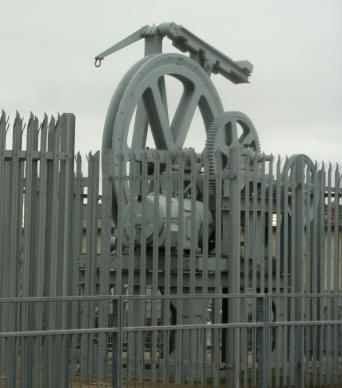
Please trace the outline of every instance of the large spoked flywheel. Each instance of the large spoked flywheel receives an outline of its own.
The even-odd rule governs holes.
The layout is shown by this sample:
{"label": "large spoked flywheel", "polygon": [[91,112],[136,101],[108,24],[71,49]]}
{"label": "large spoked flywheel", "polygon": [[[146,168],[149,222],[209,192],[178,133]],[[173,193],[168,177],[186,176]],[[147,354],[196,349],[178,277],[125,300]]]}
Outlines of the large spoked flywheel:
{"label": "large spoked flywheel", "polygon": [[[125,156],[128,161],[131,149],[139,162],[139,152],[145,150],[146,146],[148,127],[151,130],[156,149],[161,150],[173,150],[182,149],[187,136],[197,107],[200,111],[207,133],[216,115],[223,112],[222,103],[216,90],[207,73],[194,61],[184,55],[174,54],[155,54],[143,58],[130,69],[120,83],[112,98],[108,111],[105,124],[102,147],[111,150],[115,156],[113,170],[113,175],[119,175],[119,161],[117,155]],[[167,99],[165,76],[170,76],[179,83],[182,89],[182,93],[173,117],[169,119]],[[114,202],[114,219],[116,222],[118,201],[118,183],[114,180],[113,186]],[[127,183],[124,188],[124,196],[127,202],[129,188]],[[133,127],[131,123],[133,116],[135,115]]]}

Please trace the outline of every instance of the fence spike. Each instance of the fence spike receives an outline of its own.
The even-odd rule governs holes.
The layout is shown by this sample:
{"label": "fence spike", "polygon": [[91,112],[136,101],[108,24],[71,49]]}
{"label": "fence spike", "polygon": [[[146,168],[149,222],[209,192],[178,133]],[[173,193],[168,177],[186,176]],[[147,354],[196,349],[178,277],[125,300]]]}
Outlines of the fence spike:
{"label": "fence spike", "polygon": [[280,166],[282,162],[282,159],[280,155],[278,155],[277,165],[279,163]]}
{"label": "fence spike", "polygon": [[56,126],[56,120],[54,116],[52,115],[50,118],[49,127],[51,127],[51,128]]}
{"label": "fence spike", "polygon": [[43,121],[42,121],[40,126],[40,130],[44,127],[46,127],[48,123],[48,117],[46,113],[44,113]]}
{"label": "fence spike", "polygon": [[19,112],[17,110],[14,121],[13,128],[16,128],[17,131],[19,127],[21,131],[22,129],[23,124],[23,120],[20,116]]}
{"label": "fence spike", "polygon": [[2,109],[0,120],[0,123],[6,123],[6,114],[4,110]]}
{"label": "fence spike", "polygon": [[14,126],[18,126],[19,124],[22,125],[22,122],[23,120],[20,116],[19,112],[17,111],[16,110],[16,114],[14,122]]}
{"label": "fence spike", "polygon": [[31,129],[34,122],[34,116],[32,112],[31,111],[30,115],[27,125],[29,130],[30,129]]}
{"label": "fence spike", "polygon": [[7,131],[6,126],[7,126],[6,117],[4,110],[2,110],[2,113],[0,119],[0,149],[3,150],[6,148],[6,135]]}
{"label": "fence spike", "polygon": [[80,152],[78,151],[74,156],[74,160],[77,161],[81,156]]}
{"label": "fence spike", "polygon": [[5,133],[7,132],[6,127],[7,124],[6,119],[6,115],[3,109],[2,112],[0,119],[0,130],[5,132]]}

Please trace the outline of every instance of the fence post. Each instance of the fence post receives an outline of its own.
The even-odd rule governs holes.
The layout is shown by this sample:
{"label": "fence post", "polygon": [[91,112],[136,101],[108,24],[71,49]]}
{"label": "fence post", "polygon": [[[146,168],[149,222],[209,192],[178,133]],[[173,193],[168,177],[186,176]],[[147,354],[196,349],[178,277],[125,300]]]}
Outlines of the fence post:
{"label": "fence post", "polygon": [[[304,171],[305,165],[303,156],[299,156],[296,160],[295,170],[296,182],[295,209],[295,271],[294,269],[295,276],[294,289],[295,293],[304,293],[304,182]],[[295,329],[295,376],[296,386],[300,387],[304,385],[304,327],[298,325]],[[303,298],[301,297],[295,297],[295,320],[302,321],[304,317]],[[307,220],[308,224],[310,221],[308,218]]]}
{"label": "fence post", "polygon": [[[241,289],[240,284],[240,246],[241,204],[241,164],[240,160],[241,156],[240,145],[233,145],[231,148],[230,161],[230,169],[228,177],[229,181],[229,230],[223,232],[223,239],[228,231],[229,247],[229,294],[240,294]],[[234,352],[228,352],[228,368],[232,368],[228,372],[228,379],[230,384],[235,387],[238,387],[240,383],[240,329],[230,329],[228,332],[228,343],[226,347],[233,345]],[[240,298],[236,298],[228,299],[228,319],[230,323],[240,322]]]}
{"label": "fence post", "polygon": [[[112,217],[112,178],[110,172],[113,160],[111,152],[105,148],[102,153],[102,191],[101,214],[101,238],[100,271],[99,276],[100,284],[99,295],[106,295],[111,288],[110,281],[111,242],[112,226],[113,222]],[[105,374],[107,369],[108,359],[108,349],[106,335],[101,334],[99,337],[98,357],[99,375],[102,380],[106,378]],[[109,320],[108,302],[100,303],[99,316],[99,327],[107,327]],[[112,316],[115,312],[113,305],[115,301],[112,299]]]}
{"label": "fence post", "polygon": [[[63,236],[61,236],[63,243],[63,247],[61,251],[61,258],[60,265],[62,265],[62,295],[67,296],[72,294],[72,250],[73,202],[74,165],[75,126],[75,115],[68,113],[61,115],[61,152],[65,159],[61,159],[61,176],[63,180],[60,185],[64,192],[62,196],[64,200],[64,207],[61,216],[63,224]],[[62,342],[62,355],[61,366],[62,370],[60,382],[64,387],[69,387],[68,379],[70,338],[67,335]],[[71,307],[70,303],[64,302],[61,307],[62,318],[61,316],[62,323],[61,328],[68,329],[71,323]]]}
{"label": "fence post", "polygon": [[259,388],[267,388],[268,384],[268,370],[269,366],[268,364],[269,360],[268,355],[268,332],[269,328],[268,323],[269,314],[268,311],[268,307],[269,299],[267,294],[263,294],[262,299],[263,303],[262,304],[263,308],[262,315],[262,320],[263,324],[262,331],[262,339],[260,342],[261,346],[259,358]]}
{"label": "fence post", "polygon": [[112,388],[120,388],[122,380],[121,376],[122,372],[122,356],[123,334],[122,330],[123,322],[123,298],[120,294],[113,302],[115,301],[115,306],[113,306],[113,310],[114,314],[113,319],[113,327],[117,329],[117,332],[113,335],[112,354]]}

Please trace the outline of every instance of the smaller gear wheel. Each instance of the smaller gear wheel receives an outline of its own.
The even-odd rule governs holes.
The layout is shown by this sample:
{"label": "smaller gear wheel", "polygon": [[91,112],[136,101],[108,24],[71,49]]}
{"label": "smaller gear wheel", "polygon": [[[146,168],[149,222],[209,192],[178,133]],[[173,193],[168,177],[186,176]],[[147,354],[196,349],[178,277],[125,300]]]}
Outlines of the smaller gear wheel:
{"label": "smaller gear wheel", "polygon": [[[256,153],[260,153],[260,148],[259,137],[255,128],[252,122],[244,113],[237,111],[230,111],[219,115],[215,118],[207,134],[206,149],[208,154],[209,168],[210,175],[214,178],[216,171],[216,155],[217,151],[221,151],[222,155],[222,170],[228,165],[230,153],[230,149],[233,144],[239,144],[243,148],[248,149]],[[211,182],[211,187],[215,190],[215,178]]]}

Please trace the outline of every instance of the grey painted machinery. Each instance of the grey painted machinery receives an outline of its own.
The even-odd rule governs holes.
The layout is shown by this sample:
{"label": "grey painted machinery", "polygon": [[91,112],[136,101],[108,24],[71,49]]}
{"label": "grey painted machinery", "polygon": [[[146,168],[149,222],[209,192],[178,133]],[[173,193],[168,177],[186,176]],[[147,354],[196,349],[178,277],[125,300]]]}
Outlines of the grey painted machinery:
{"label": "grey painted machinery", "polygon": [[[199,259],[207,260],[206,269],[209,282],[204,292],[227,293],[247,292],[249,280],[240,279],[240,268],[252,266],[257,277],[253,292],[271,292],[265,284],[265,276],[273,276],[270,271],[268,275],[264,252],[268,249],[265,234],[271,235],[265,228],[265,215],[272,216],[275,206],[272,196],[272,188],[263,187],[264,193],[268,190],[268,206],[261,212],[259,197],[260,191],[259,177],[251,177],[244,204],[238,210],[232,206],[231,193],[236,192],[239,199],[248,179],[225,179],[217,188],[217,174],[224,172],[238,176],[242,169],[248,175],[253,173],[251,166],[269,161],[271,157],[262,154],[258,134],[251,120],[244,113],[232,111],[225,112],[216,88],[210,78],[211,74],[219,74],[235,84],[247,83],[252,71],[252,64],[247,61],[234,61],[181,26],[170,22],[156,26],[146,26],[105,51],[95,58],[95,65],[99,66],[105,57],[141,39],[145,39],[145,57],[135,63],[122,79],[111,100],[105,123],[102,148],[114,153],[112,175],[118,177],[141,168],[144,162],[152,175],[156,174],[162,178],[168,167],[179,174],[184,174],[184,195],[180,196],[176,184],[161,184],[157,192],[152,184],[144,191],[138,186],[132,190],[133,181],[113,179],[113,218],[117,228],[122,230],[120,254],[129,256],[137,248],[138,253],[143,229],[145,245],[151,248],[148,254],[152,263],[157,246],[162,256],[167,248],[176,248],[180,244],[185,252],[172,253],[169,257],[178,263],[180,253],[186,267],[187,251],[195,251]],[[162,275],[152,287],[152,292],[187,293],[202,292],[202,277],[196,278],[194,269],[189,281],[183,283],[182,274],[177,273],[177,279],[171,277],[168,292]],[[196,110],[199,110],[206,133],[205,149],[200,153],[184,148]],[[242,316],[246,319],[251,313],[234,302],[229,305],[215,306],[217,317],[213,322],[230,322],[239,322]],[[206,319],[201,302],[194,301],[192,306],[182,306],[182,323],[204,323]],[[181,86],[182,92],[180,100],[171,119],[169,113],[166,77],[170,77]],[[244,263],[240,254],[240,226],[244,222],[253,225],[254,231],[253,243],[246,247]],[[209,173],[209,194],[203,192],[203,187],[187,177],[193,171],[203,171],[204,162]],[[168,37],[176,48],[189,55],[162,52],[163,37]],[[298,158],[294,156],[285,163],[284,174],[291,174]],[[182,347],[183,359],[187,359],[190,345],[177,343]],[[148,131],[152,133],[155,149],[147,147]],[[227,168],[235,154],[237,171]],[[303,163],[312,169],[312,163],[308,157],[300,157]],[[183,238],[179,239],[180,218],[183,224]],[[129,292],[140,293],[141,289],[135,284]],[[191,344],[192,355],[198,353],[197,344]],[[253,315],[257,317],[257,306],[250,306]],[[154,165],[156,153],[158,149],[158,171]],[[204,239],[211,242],[211,247],[203,247]],[[188,268],[184,269],[184,278],[189,276]],[[259,259],[252,263],[250,259],[253,255]],[[171,315],[177,315],[176,308],[172,308]],[[228,271],[227,257],[231,258]],[[285,213],[291,215],[290,206]],[[236,242],[232,251],[232,238]],[[223,340],[222,355],[226,345]],[[181,154],[183,163],[178,162]],[[151,267],[158,271],[158,265]],[[272,181],[272,177],[262,182]],[[278,319],[282,313],[278,310]],[[261,279],[260,272],[264,271]]]}
{"label": "grey painted machinery", "polygon": [[[156,149],[173,153],[176,157],[178,152],[182,152],[196,108],[199,109],[207,133],[206,146],[210,171],[213,177],[216,170],[216,153],[221,151],[223,167],[227,163],[232,145],[237,144],[256,157],[261,156],[258,136],[253,124],[247,116],[240,112],[225,112],[216,88],[210,79],[210,74],[220,74],[235,84],[247,82],[252,70],[252,64],[247,61],[234,61],[193,34],[183,27],[172,23],[166,23],[155,27],[145,26],[122,41],[95,57],[95,65],[100,66],[102,60],[110,54],[140,39],[145,38],[145,57],[136,63],[125,75],[114,94],[107,115],[103,137],[102,149],[111,149],[114,154],[128,161],[133,150],[136,163],[142,162],[142,154],[153,162],[154,150],[146,148],[148,126],[152,133]],[[165,76],[170,76],[181,84],[183,92],[172,121],[169,123]],[[165,225],[166,201],[162,194],[159,200],[159,218],[160,246],[165,245]],[[148,197],[147,204],[148,210],[145,219],[148,243],[152,243],[152,235],[153,229],[149,223],[153,213],[153,190]],[[200,242],[203,219],[203,205],[200,201],[201,193],[195,193],[198,198],[196,209],[196,222],[197,238]],[[189,57],[173,53],[162,53],[162,41],[164,37],[170,38],[176,48],[189,53]],[[131,205],[129,201],[129,186],[127,182],[122,190],[125,204],[124,223],[130,228],[129,214]],[[136,244],[140,241],[139,231],[141,227],[142,216],[136,213],[140,211],[139,201],[135,198],[135,216]],[[114,194],[113,217],[117,222],[120,192],[118,180],[113,185]],[[178,216],[178,200],[174,194],[171,207],[171,217],[174,221]],[[191,220],[191,209],[190,200],[184,199],[184,215]],[[119,158],[115,158],[112,175],[119,175],[120,163]],[[196,162],[198,170],[203,164],[202,154],[197,154]],[[210,231],[213,231],[213,215],[209,214]],[[189,248],[190,239],[184,238],[184,249]],[[211,189],[215,192],[215,182],[211,183]],[[171,238],[172,245],[176,245],[176,239]],[[215,212],[214,204],[210,210]]]}
{"label": "grey painted machinery", "polygon": [[[142,162],[147,160],[153,172],[155,157],[155,150],[147,147],[148,130],[152,132],[155,147],[158,151],[160,175],[168,162],[179,175],[194,170],[200,171],[206,159],[210,175],[209,200],[203,201],[203,188],[184,178],[184,186],[191,189],[184,189],[184,197],[180,198],[176,185],[161,187],[157,194],[152,186],[144,195],[139,187],[132,193],[132,182],[113,180],[113,217],[118,229],[123,229],[122,242],[128,251],[131,241],[137,248],[141,241],[141,231],[144,230],[144,240],[146,244],[155,247],[157,234],[159,248],[163,249],[168,243],[172,250],[181,244],[186,261],[186,251],[194,250],[200,255],[204,228],[207,240],[211,237],[212,245],[209,249],[213,254],[216,248],[215,234],[216,216],[216,198],[226,197],[223,207],[228,206],[229,188],[225,183],[222,193],[217,193],[215,176],[217,169],[224,170],[227,166],[233,146],[240,148],[248,158],[240,161],[241,168],[246,169],[252,160],[265,158],[260,152],[259,138],[251,120],[242,112],[225,112],[216,88],[210,78],[211,74],[219,74],[235,84],[246,83],[252,71],[252,64],[247,61],[234,61],[181,26],[169,22],[158,26],[145,26],[122,41],[95,57],[95,65],[99,66],[105,57],[126,46],[141,39],[145,39],[145,57],[138,61],[124,76],[112,97],[105,123],[102,146],[103,150],[110,149],[114,155],[113,176],[119,176],[126,170],[134,168],[141,169]],[[184,147],[197,108],[206,131],[205,150],[198,154]],[[205,323],[207,319],[201,301],[194,301],[192,305],[183,306],[181,323]],[[181,86],[182,94],[171,121],[169,115],[166,77],[171,77]],[[168,37],[178,49],[189,56],[173,53],[162,53],[162,42],[164,37]],[[191,293],[201,288],[202,284],[180,287],[173,283],[169,292]],[[189,357],[189,350],[195,355],[199,350],[196,344],[177,344],[181,347],[184,361]],[[225,281],[206,291],[227,292],[227,276]],[[220,245],[221,254],[227,258],[229,248],[228,240],[224,239]],[[229,221],[224,214],[221,227],[227,231]],[[182,242],[178,241],[180,223],[184,224]],[[158,280],[158,290],[165,294],[165,284]],[[171,321],[175,321],[176,309],[171,307]],[[184,160],[182,167],[178,162],[180,152]],[[173,344],[169,347],[171,355],[177,345]],[[123,214],[118,221],[119,208]],[[134,287],[135,292],[139,293],[139,287]],[[170,202],[168,215],[168,197]],[[151,261],[155,253],[151,252]]]}

